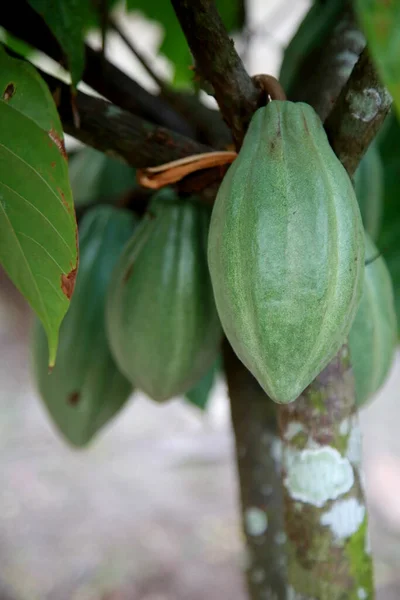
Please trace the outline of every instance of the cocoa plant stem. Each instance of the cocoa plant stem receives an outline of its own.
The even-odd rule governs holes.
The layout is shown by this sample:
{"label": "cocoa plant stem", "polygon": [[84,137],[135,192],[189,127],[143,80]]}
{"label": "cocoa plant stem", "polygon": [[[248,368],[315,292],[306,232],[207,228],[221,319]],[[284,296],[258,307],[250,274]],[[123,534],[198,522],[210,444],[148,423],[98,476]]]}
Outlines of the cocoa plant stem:
{"label": "cocoa plant stem", "polygon": [[282,493],[280,477],[280,441],[277,433],[276,406],[267,396],[250,373],[238,359],[226,339],[224,345],[224,366],[227,379],[230,401],[232,423],[235,437],[236,453],[243,530],[245,538],[245,550],[244,563],[250,600],[286,600],[285,535],[283,526]]}
{"label": "cocoa plant stem", "polygon": [[354,383],[347,346],[343,346],[337,356],[320,374],[295,402],[278,407],[279,428],[282,442],[282,471],[284,495],[284,515],[287,540],[288,576],[288,597],[306,600],[356,600],[360,598],[372,600],[374,596],[372,563],[368,537],[368,516],[362,486],[361,461],[361,435],[354,400]]}
{"label": "cocoa plant stem", "polygon": [[79,140],[136,168],[150,167],[158,165],[191,155],[211,151],[211,148],[172,131],[144,120],[102,99],[97,98],[78,91],[75,99],[75,103],[80,119],[79,127],[75,125],[71,105],[71,94],[69,86],[38,70],[48,85],[56,100],[57,106],[63,125],[64,131]]}
{"label": "cocoa plant stem", "polygon": [[349,79],[343,88],[333,108],[324,124],[333,149],[350,175],[354,174],[361,159],[382,125],[391,107],[392,99],[389,93],[381,82],[370,58],[367,49],[364,49],[353,69]]}
{"label": "cocoa plant stem", "polygon": [[246,71],[242,62],[234,47],[234,43],[230,38],[216,8],[214,0],[171,0],[173,6],[196,62],[196,68],[201,76],[212,86],[215,97],[225,121],[231,129],[237,148],[239,148],[248,124],[259,103],[261,94]]}

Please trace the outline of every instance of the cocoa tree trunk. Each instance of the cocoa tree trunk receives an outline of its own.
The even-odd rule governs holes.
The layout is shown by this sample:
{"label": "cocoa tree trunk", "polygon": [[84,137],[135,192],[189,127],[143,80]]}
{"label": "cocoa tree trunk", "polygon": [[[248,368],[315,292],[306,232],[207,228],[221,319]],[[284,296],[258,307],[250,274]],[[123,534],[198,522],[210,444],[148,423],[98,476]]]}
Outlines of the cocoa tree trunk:
{"label": "cocoa tree trunk", "polygon": [[252,375],[238,359],[226,339],[224,345],[224,363],[230,399],[232,423],[235,437],[237,466],[240,491],[242,522],[246,542],[245,569],[249,593],[251,600],[286,600],[286,556],[285,547],[286,535],[284,530],[282,506],[283,501],[281,481],[281,444],[277,429],[276,406],[266,395]]}
{"label": "cocoa tree trunk", "polygon": [[284,518],[287,537],[288,599],[353,600],[374,598],[372,563],[369,544],[367,511],[362,484],[361,461],[361,436],[354,399],[354,383],[347,346],[343,346],[340,352],[294,403],[278,406],[279,427],[282,444],[282,477],[284,493]]}

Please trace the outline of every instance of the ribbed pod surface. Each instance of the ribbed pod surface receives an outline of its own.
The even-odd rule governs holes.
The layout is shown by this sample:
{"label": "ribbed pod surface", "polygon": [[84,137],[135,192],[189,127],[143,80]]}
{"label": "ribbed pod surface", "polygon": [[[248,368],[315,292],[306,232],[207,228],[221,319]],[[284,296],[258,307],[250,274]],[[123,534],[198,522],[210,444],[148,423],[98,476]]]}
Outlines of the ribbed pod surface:
{"label": "ribbed pod surface", "polygon": [[180,201],[172,190],[167,189],[158,193],[150,208],[150,212],[129,243],[115,268],[108,298],[107,323],[112,350],[123,373],[137,386],[155,400],[163,401],[188,391],[210,368],[218,353],[222,332],[213,297],[206,259],[207,236],[210,216],[208,209],[189,200]]}
{"label": "ribbed pod surface", "polygon": [[361,296],[364,265],[364,241],[360,212],[350,179],[331,149],[320,120],[312,108],[305,104],[280,101],[273,101],[254,114],[238,157],[229,169],[220,187],[212,215],[209,238],[208,259],[216,303],[224,330],[235,352],[274,401],[281,403],[293,401],[334,356],[347,336]]}

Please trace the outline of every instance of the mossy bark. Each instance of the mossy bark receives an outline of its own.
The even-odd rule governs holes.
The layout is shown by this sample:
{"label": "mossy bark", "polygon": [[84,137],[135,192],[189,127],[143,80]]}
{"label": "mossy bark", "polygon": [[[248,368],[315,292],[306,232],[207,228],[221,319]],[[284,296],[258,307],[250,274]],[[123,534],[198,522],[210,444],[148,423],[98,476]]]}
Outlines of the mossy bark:
{"label": "mossy bark", "polygon": [[294,403],[279,406],[278,413],[279,427],[282,444],[282,473],[284,493],[284,515],[287,538],[288,600],[372,600],[374,596],[373,574],[368,535],[367,512],[362,485],[361,458],[361,437],[354,399],[354,383],[347,346],[343,347],[336,357]]}
{"label": "mossy bark", "polygon": [[231,407],[231,413],[236,445],[236,454],[239,479],[243,529],[246,542],[245,567],[250,599],[255,600],[286,600],[286,560],[285,547],[286,535],[283,527],[282,492],[280,468],[281,462],[281,445],[277,429],[276,406],[266,395],[250,373],[237,358],[229,344],[225,340],[224,349],[224,364],[227,378]]}

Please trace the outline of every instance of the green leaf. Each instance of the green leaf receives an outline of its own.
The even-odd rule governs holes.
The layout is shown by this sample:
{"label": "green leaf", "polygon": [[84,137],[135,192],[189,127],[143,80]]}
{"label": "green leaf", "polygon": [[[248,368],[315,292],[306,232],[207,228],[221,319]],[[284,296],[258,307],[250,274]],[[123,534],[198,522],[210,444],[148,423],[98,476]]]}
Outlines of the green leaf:
{"label": "green leaf", "polygon": [[392,96],[398,114],[400,115],[400,30],[399,26],[400,20],[400,0],[390,0],[386,1],[378,0],[356,0],[356,6],[360,21],[366,36],[370,52],[382,79]]}
{"label": "green leaf", "polygon": [[33,9],[40,14],[60,44],[66,55],[73,85],[76,86],[80,80],[83,72],[85,56],[84,41],[84,32],[88,25],[96,20],[96,16],[92,4],[90,0],[27,0]]}
{"label": "green leaf", "polygon": [[400,205],[399,201],[400,191],[400,125],[394,115],[390,115],[387,120],[388,124],[385,128],[384,133],[379,140],[379,147],[384,169],[384,203],[383,220],[380,235],[378,239],[378,246],[386,261],[392,279],[395,298],[395,305],[399,326],[400,324]]}
{"label": "green leaf", "polygon": [[4,30],[0,30],[0,37],[1,41],[3,41],[5,45],[18,54],[22,57],[26,58],[35,51],[30,45],[16,37],[12,35],[8,32]]}
{"label": "green leaf", "polygon": [[69,164],[70,180],[74,198],[75,206],[83,206],[88,204],[105,200],[110,203],[137,186],[136,179],[135,170],[128,166],[99,152],[92,148],[88,147],[80,150],[71,158]]}
{"label": "green leaf", "polygon": [[0,262],[16,286],[26,298],[41,320],[48,336],[50,366],[55,362],[59,327],[68,307],[73,288],[77,264],[76,224],[60,121],[50,93],[34,68],[27,63],[10,57],[0,47]]}
{"label": "green leaf", "polygon": [[185,399],[202,410],[206,408],[211,390],[212,390],[216,377],[221,368],[221,359],[219,356],[214,364],[198,383],[190,390],[185,395]]}
{"label": "green leaf", "polygon": [[[189,48],[171,3],[164,0],[127,0],[127,9],[130,11],[137,10],[143,13],[147,17],[152,20],[158,21],[164,30],[164,37],[160,47],[159,52],[167,57],[173,64],[175,68],[173,83],[178,87],[190,87],[193,79],[193,72],[190,68],[193,62]],[[238,29],[242,26],[242,0],[216,0],[216,4],[221,16],[229,32]]]}

